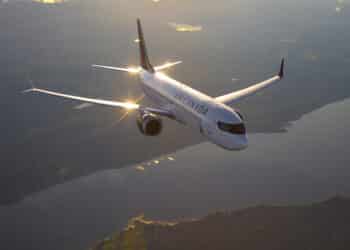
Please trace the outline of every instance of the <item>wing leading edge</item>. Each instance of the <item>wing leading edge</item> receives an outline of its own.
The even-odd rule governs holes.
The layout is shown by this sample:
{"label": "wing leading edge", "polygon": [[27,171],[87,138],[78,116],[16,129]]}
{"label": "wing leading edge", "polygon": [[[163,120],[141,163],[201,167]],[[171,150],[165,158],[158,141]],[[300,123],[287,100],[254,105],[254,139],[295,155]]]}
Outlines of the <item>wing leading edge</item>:
{"label": "wing leading edge", "polygon": [[174,117],[172,113],[170,111],[156,108],[147,107],[143,107],[138,104],[126,102],[120,102],[101,99],[98,99],[78,96],[66,94],[38,88],[33,88],[23,91],[23,93],[37,92],[38,93],[45,94],[51,96],[78,101],[85,103],[88,103],[100,105],[111,107],[124,108],[122,109],[133,110],[137,110],[141,112],[148,112],[162,116],[169,117],[167,118],[172,118]]}
{"label": "wing leading edge", "polygon": [[276,83],[281,80],[284,76],[284,59],[282,59],[279,72],[278,75],[275,76],[262,82],[256,84],[241,90],[236,91],[222,96],[216,97],[215,100],[219,102],[223,103],[227,105],[232,105],[239,101],[240,101],[245,98],[255,94],[260,91]]}

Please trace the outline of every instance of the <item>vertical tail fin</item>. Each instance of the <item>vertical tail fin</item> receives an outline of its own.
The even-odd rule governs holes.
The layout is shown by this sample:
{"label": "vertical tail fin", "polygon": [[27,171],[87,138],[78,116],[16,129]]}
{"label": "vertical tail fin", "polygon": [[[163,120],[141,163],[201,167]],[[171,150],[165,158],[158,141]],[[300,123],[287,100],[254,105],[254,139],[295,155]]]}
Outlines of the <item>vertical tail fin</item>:
{"label": "vertical tail fin", "polygon": [[147,50],[143,34],[141,23],[140,19],[137,19],[137,26],[139,43],[140,55],[140,61],[141,67],[145,70],[150,71],[148,72],[154,73],[155,71],[149,60],[147,52]]}

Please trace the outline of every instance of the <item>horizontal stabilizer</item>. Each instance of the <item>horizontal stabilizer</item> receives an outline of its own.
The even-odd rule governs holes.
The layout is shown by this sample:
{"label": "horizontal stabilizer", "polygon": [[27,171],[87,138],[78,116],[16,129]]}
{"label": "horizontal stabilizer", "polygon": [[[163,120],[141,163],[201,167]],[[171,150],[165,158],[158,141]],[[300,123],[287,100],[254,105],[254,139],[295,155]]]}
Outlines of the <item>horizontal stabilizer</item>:
{"label": "horizontal stabilizer", "polygon": [[[110,66],[103,65],[99,65],[93,64],[95,65],[90,65],[94,68],[105,69],[109,70],[126,72],[134,74],[140,73],[142,70],[142,68],[140,67],[129,67],[125,68]],[[181,61],[178,61],[174,62],[168,62],[162,65],[161,65],[154,67],[154,70],[157,71],[161,71],[172,67],[181,63],[183,62]]]}
{"label": "horizontal stabilizer", "polygon": [[126,68],[116,67],[103,65],[99,65],[93,64],[95,65],[90,65],[94,68],[99,68],[104,69],[117,71],[121,71],[131,73],[139,73],[141,70],[141,68],[136,68],[130,67]]}
{"label": "horizontal stabilizer", "polygon": [[177,61],[175,62],[169,62],[159,66],[154,67],[155,71],[162,71],[162,70],[170,68],[183,62],[181,61]]}

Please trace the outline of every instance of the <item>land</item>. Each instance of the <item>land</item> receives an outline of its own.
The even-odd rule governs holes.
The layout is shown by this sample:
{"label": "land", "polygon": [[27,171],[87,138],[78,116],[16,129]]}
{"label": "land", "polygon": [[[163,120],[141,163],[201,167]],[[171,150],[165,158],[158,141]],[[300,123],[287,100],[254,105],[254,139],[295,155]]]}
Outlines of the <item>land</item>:
{"label": "land", "polygon": [[211,249],[224,250],[228,249],[253,250],[272,250],[277,249],[289,250],[312,249],[322,250],[337,249],[350,249],[350,199],[341,197],[335,197],[323,202],[300,206],[269,206],[263,205],[230,212],[217,212],[197,220],[177,222],[164,222],[147,220],[142,216],[131,219],[129,223],[125,229],[97,243],[91,250],[148,249],[156,250],[197,249]]}

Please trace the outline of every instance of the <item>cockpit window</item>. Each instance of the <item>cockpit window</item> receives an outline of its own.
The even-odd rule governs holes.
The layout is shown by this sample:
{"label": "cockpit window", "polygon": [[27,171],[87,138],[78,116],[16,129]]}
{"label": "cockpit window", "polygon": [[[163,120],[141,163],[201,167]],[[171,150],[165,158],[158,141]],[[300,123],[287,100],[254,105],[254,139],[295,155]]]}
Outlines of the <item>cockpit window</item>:
{"label": "cockpit window", "polygon": [[246,131],[245,127],[243,123],[237,124],[233,124],[221,122],[220,121],[216,124],[218,124],[218,128],[223,131],[226,132],[233,134],[245,134],[246,132]]}

